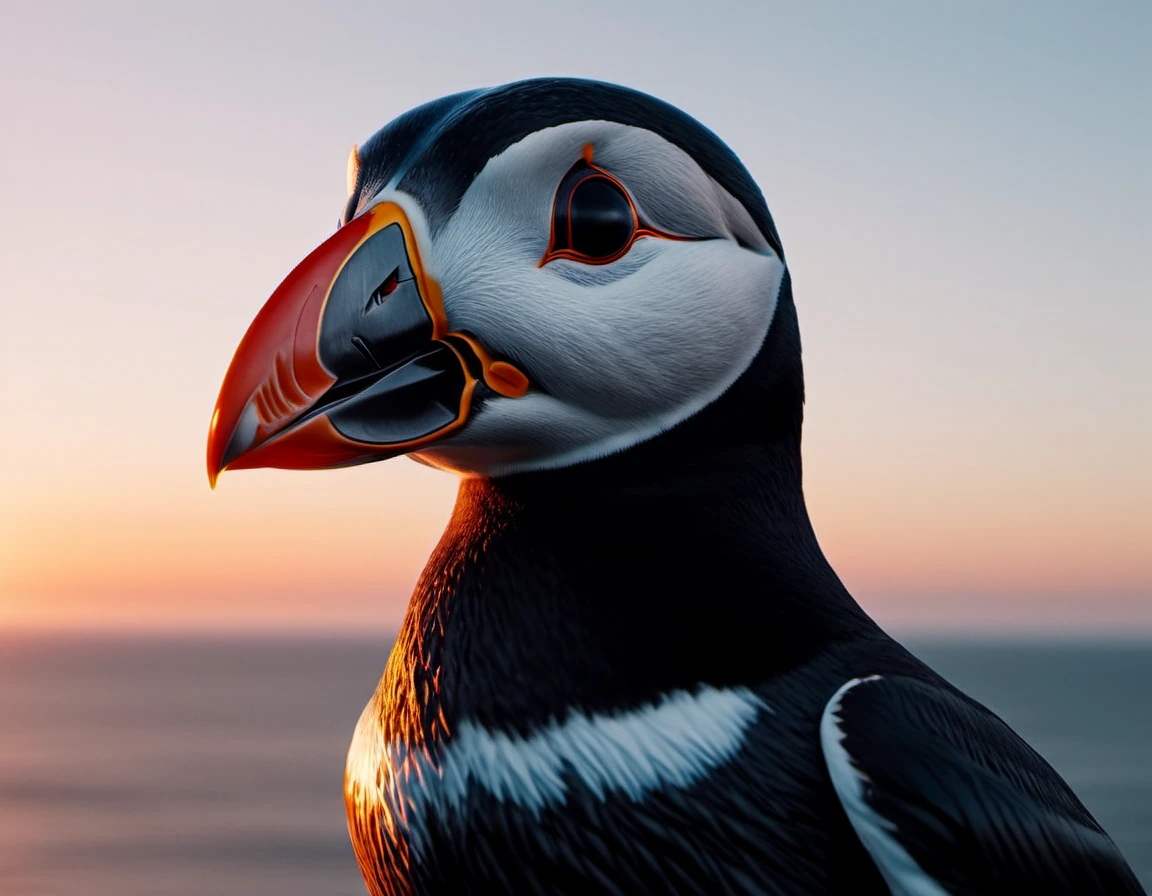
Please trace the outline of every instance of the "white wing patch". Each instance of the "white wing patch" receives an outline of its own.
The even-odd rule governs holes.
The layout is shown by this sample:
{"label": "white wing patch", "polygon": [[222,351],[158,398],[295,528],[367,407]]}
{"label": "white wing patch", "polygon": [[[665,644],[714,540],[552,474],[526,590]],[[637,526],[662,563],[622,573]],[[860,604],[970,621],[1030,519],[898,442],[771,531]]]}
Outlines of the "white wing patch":
{"label": "white wing patch", "polygon": [[747,688],[719,689],[705,687],[696,692],[675,691],[649,706],[618,714],[587,715],[573,712],[564,722],[554,722],[528,736],[490,731],[470,721],[460,725],[454,736],[435,752],[382,741],[377,702],[371,702],[360,719],[349,754],[346,788],[354,788],[384,810],[390,823],[402,826],[412,849],[419,855],[427,839],[427,826],[438,818],[456,817],[471,793],[484,793],[538,816],[545,809],[566,803],[569,779],[576,778],[601,800],[615,793],[637,802],[659,789],[688,787],[731,759],[741,747],[749,727],[762,711],[772,711]]}
{"label": "white wing patch", "polygon": [[838,689],[826,706],[821,721],[820,732],[822,749],[834,788],[857,835],[880,871],[893,896],[948,896],[947,892],[924,871],[893,835],[895,826],[872,810],[862,795],[869,779],[853,766],[850,756],[843,744],[845,733],[841,728],[838,714],[843,696],[852,688],[865,683],[881,680],[881,676],[852,679]]}

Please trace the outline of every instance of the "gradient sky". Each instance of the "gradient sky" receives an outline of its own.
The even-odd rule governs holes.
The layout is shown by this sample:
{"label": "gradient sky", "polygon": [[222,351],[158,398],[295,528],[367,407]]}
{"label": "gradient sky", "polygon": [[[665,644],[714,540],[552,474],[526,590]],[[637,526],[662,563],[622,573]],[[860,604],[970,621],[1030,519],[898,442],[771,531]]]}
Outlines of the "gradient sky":
{"label": "gradient sky", "polygon": [[804,447],[807,500],[822,544],[848,586],[879,621],[899,627],[1152,630],[1152,311],[1149,304],[1152,14],[1147,3],[564,3],[545,13],[537,2],[376,3],[4,3],[0,30],[3,288],[1,450],[6,472],[1,512],[0,625],[388,628],[397,624],[416,576],[450,511],[456,481],[402,459],[340,472],[232,472],[210,493],[203,468],[206,430],[220,380],[241,334],[278,281],[333,228],[343,204],[346,152],[398,113],[442,94],[547,73],[618,81],[660,95],[698,117],[734,147],[764,189],[788,252],[804,341],[808,399]]}

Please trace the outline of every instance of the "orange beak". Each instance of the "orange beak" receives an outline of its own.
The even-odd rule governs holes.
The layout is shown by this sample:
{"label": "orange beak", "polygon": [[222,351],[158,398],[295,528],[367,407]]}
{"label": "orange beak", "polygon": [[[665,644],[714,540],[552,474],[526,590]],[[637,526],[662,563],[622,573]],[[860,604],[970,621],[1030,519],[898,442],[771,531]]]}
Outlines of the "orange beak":
{"label": "orange beak", "polygon": [[450,435],[466,423],[479,384],[502,396],[519,397],[528,390],[528,378],[509,362],[494,359],[471,334],[449,331],[438,283],[425,270],[410,221],[399,205],[386,201],[355,218],[317,248],[287,276],[255,318],[238,347],[223,382],[211,422],[207,452],[208,477],[212,486],[222,470],[264,467],[315,469],[354,465],[408,453]]}

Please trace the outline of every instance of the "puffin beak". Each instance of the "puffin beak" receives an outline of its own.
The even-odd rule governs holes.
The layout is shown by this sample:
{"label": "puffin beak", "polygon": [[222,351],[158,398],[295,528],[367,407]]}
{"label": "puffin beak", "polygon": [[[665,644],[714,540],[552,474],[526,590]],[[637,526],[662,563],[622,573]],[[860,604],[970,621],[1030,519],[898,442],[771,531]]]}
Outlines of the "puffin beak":
{"label": "puffin beak", "polygon": [[527,392],[528,380],[513,364],[493,359],[471,334],[449,332],[438,283],[424,269],[411,223],[399,204],[385,202],[354,219],[317,248],[287,276],[255,318],[241,342],[224,379],[211,421],[207,453],[208,477],[213,486],[221,470],[264,467],[315,469],[347,466],[392,457],[421,448],[458,430],[469,417],[474,389],[480,381],[498,394],[516,398]]}

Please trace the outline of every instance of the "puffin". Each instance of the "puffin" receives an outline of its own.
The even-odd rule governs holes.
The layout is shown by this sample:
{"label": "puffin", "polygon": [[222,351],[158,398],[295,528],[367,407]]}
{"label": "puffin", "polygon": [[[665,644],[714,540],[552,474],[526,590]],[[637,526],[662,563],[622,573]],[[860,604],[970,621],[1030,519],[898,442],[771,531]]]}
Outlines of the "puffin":
{"label": "puffin", "polygon": [[228,468],[334,469],[403,455],[460,477],[456,507],[415,589],[379,684],[355,727],[344,774],[348,829],[367,888],[375,896],[406,894],[722,894],[952,896],[963,894],[1143,894],[1118,848],[1055,770],[1000,718],[924,664],[870,618],[847,591],[820,548],[805,506],[800,455],[804,390],[796,305],[781,239],[761,191],[735,153],[714,133],[675,106],[627,87],[584,79],[540,78],[446,96],[401,115],[349,154],[349,195],[337,230],[285,277],[245,333],[222,383],[207,442],[209,480]]}

